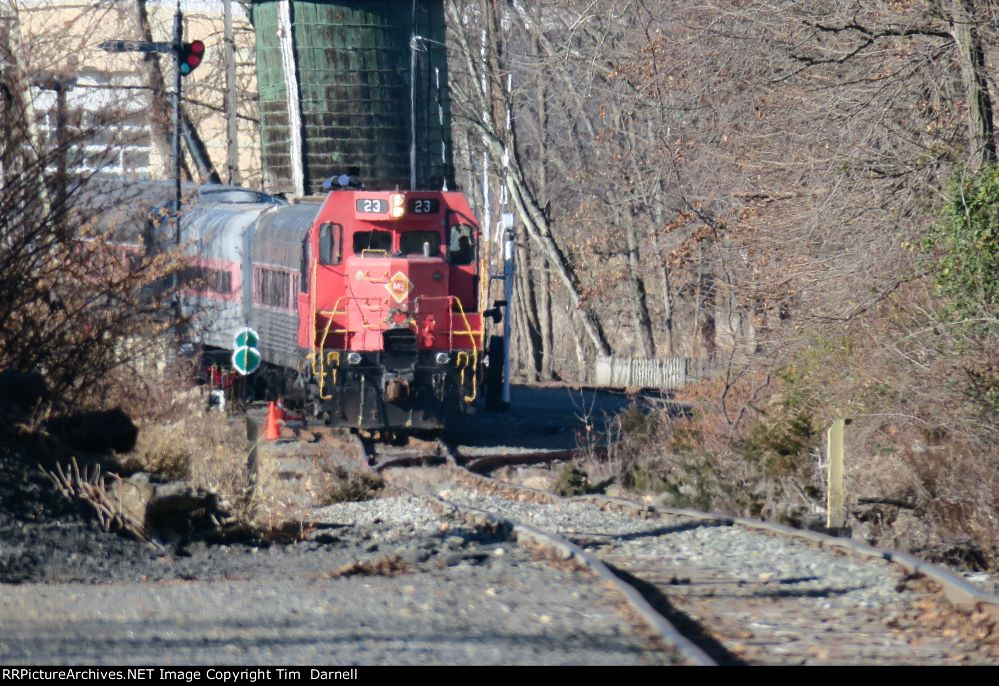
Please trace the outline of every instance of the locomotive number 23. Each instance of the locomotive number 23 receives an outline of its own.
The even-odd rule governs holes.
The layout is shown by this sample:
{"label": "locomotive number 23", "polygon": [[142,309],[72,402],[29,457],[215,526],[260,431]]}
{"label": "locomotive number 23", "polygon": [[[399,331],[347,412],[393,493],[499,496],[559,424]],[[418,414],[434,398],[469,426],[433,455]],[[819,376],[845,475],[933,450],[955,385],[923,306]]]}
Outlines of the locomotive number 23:
{"label": "locomotive number 23", "polygon": [[409,212],[415,214],[436,214],[439,210],[439,199],[411,199],[409,202]]}
{"label": "locomotive number 23", "polygon": [[366,199],[357,199],[355,206],[357,212],[362,213],[367,213],[384,214],[388,212],[388,204],[386,200],[368,198]]}

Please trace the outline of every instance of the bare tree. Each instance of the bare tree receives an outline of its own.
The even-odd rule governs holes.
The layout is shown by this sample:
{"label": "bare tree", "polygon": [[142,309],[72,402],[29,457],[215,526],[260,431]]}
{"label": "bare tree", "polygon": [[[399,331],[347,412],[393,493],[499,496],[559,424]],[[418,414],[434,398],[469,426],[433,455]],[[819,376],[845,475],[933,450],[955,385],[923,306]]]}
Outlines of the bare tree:
{"label": "bare tree", "polygon": [[[528,175],[522,156],[523,150],[518,138],[518,123],[512,119],[507,129],[507,115],[513,112],[513,95],[505,83],[510,70],[507,64],[503,6],[486,2],[449,5],[449,17],[455,38],[455,46],[464,80],[456,77],[455,98],[461,116],[476,129],[492,158],[502,165],[505,186],[528,237],[560,281],[576,311],[576,316],[591,345],[601,354],[609,354],[610,350],[602,325],[583,298],[580,279],[573,264],[555,234],[553,218],[546,210],[549,201],[538,195],[538,187]],[[483,36],[477,35],[476,27],[482,27]]]}

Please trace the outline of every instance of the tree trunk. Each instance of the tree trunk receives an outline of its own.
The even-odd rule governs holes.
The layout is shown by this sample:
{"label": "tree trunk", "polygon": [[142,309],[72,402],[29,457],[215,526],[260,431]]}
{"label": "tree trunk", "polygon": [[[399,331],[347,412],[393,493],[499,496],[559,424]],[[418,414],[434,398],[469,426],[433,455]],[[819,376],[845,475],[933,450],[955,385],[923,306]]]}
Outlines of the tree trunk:
{"label": "tree trunk", "polygon": [[968,120],[971,166],[976,169],[996,162],[997,156],[992,104],[986,77],[984,54],[978,30],[977,21],[972,0],[952,0],[951,31],[956,44],[967,101]]}
{"label": "tree trunk", "polygon": [[[173,177],[172,148],[172,119],[165,82],[158,55],[154,53],[146,53],[141,56],[140,66],[144,82],[149,87],[147,120],[151,127],[151,139],[162,162],[162,172],[165,178]],[[134,19],[140,41],[153,41],[147,5],[147,0],[134,0]]]}
{"label": "tree trunk", "polygon": [[698,349],[705,361],[710,361],[714,359],[716,352],[716,306],[714,275],[705,260],[703,250],[699,243],[698,248],[698,257],[697,308],[696,324],[697,328]]}
{"label": "tree trunk", "polygon": [[33,182],[44,210],[43,217],[49,217],[52,211],[44,171],[44,160],[45,156],[36,122],[29,79],[19,58],[23,51],[20,35],[19,19],[15,10],[8,10],[5,3],[0,5],[0,92],[0,114],[2,114],[3,130],[0,134],[0,180],[6,184],[21,174],[27,174],[29,178],[34,177]]}
{"label": "tree trunk", "polygon": [[651,320],[648,308],[646,291],[642,275],[639,256],[639,247],[635,225],[636,221],[633,216],[631,221],[626,222],[625,232],[627,248],[628,282],[633,308],[633,313],[636,331],[640,340],[642,354],[647,358],[654,358],[656,353]]}
{"label": "tree trunk", "polygon": [[[537,363],[540,380],[550,380],[553,375],[553,367],[552,352],[553,344],[551,284],[548,261],[541,256],[539,265],[534,272],[534,279],[537,284],[535,302],[537,309],[539,359]],[[538,137],[539,152],[536,176],[539,196],[543,198],[548,197],[548,166],[543,162],[549,158],[548,143],[549,118],[547,101],[550,96],[550,84],[546,82],[538,88],[535,103],[541,133]],[[534,50],[538,55],[543,51],[537,33],[533,38]],[[536,19],[541,20],[540,9],[536,7]]]}
{"label": "tree trunk", "polygon": [[[675,355],[675,342],[673,324],[673,297],[669,271],[668,254],[664,249],[658,233],[665,225],[661,204],[655,203],[652,210],[653,216],[653,226],[649,232],[651,245],[655,258],[660,265],[658,269],[663,302],[663,327],[665,331],[667,347],[666,353],[669,357]],[[666,190],[664,184],[660,195],[665,196]]]}
{"label": "tree trunk", "polygon": [[533,280],[534,271],[530,244],[518,236],[517,247],[517,272],[515,289],[518,295],[518,302],[521,307],[519,314],[519,322],[525,335],[523,339],[522,358],[530,372],[531,380],[535,381],[539,379],[541,367],[541,341],[536,292]]}
{"label": "tree trunk", "polygon": [[543,260],[538,275],[539,286],[538,291],[538,314],[541,339],[541,380],[549,380],[555,378],[554,361],[554,337],[551,284],[548,264],[547,260]]}
{"label": "tree trunk", "polygon": [[[574,267],[553,236],[552,224],[542,209],[541,203],[521,161],[517,143],[516,120],[512,121],[510,129],[506,130],[506,116],[509,106],[508,95],[499,83],[505,71],[501,64],[503,53],[502,24],[498,16],[500,3],[480,2],[480,15],[484,19],[485,42],[481,49],[486,52],[484,60],[472,50],[467,38],[460,31],[456,32],[456,48],[464,62],[469,74],[478,75],[485,84],[485,88],[476,88],[468,94],[482,100],[467,109],[483,113],[481,118],[474,118],[469,121],[479,129],[490,156],[495,160],[509,159],[506,169],[506,185],[518,215],[529,235],[565,287],[571,303],[578,311],[578,319],[592,344],[600,354],[609,355],[611,350],[599,320],[583,300],[580,281]],[[462,18],[455,5],[449,4],[449,18],[454,26],[462,26]]]}

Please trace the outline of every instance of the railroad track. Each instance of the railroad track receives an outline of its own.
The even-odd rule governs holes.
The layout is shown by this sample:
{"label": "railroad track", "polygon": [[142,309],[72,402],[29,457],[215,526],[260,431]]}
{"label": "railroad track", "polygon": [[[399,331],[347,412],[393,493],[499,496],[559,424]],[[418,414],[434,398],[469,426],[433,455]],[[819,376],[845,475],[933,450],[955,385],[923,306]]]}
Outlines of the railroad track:
{"label": "railroad track", "polygon": [[[951,573],[906,555],[877,550],[855,542],[769,524],[687,511],[658,509],[625,500],[594,496],[567,498],[486,477],[468,468],[453,446],[438,442],[402,449],[358,441],[363,468],[381,473],[393,490],[430,499],[437,507],[457,510],[481,526],[503,528],[520,543],[545,552],[553,559],[583,566],[612,585],[660,644],[692,664],[999,664],[999,598],[982,593]],[[474,468],[543,461],[543,454],[478,457],[469,464]],[[565,459],[571,455],[549,452],[549,459]]]}

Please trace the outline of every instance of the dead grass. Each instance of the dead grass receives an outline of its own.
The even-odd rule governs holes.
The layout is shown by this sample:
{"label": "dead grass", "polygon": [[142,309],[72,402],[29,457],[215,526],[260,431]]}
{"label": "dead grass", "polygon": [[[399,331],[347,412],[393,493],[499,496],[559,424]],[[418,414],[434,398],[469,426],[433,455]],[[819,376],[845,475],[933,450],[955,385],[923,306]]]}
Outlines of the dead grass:
{"label": "dead grass", "polygon": [[892,330],[883,324],[882,340],[845,335],[826,339],[797,354],[766,380],[747,374],[728,386],[720,379],[694,384],[678,394],[677,400],[693,405],[690,418],[674,418],[663,412],[644,413],[633,407],[616,418],[616,436],[610,452],[618,483],[635,492],[653,495],[662,503],[803,525],[810,519],[823,519],[825,508],[825,431],[833,417],[851,417],[846,433],[847,522],[856,536],[883,547],[912,550],[926,559],[974,570],[999,569],[999,443],[995,439],[995,419],[970,389],[960,367],[978,361],[984,353],[965,359],[954,342],[938,341],[941,350],[951,344],[951,352],[922,350],[910,357],[926,361],[923,371],[882,344]]}
{"label": "dead grass", "polygon": [[320,574],[317,578],[326,579],[334,579],[355,576],[383,576],[390,577],[413,573],[417,570],[416,565],[398,556],[393,555],[381,557],[370,561],[347,563],[334,570]]}
{"label": "dead grass", "polygon": [[666,506],[698,509],[741,515],[785,518],[785,510],[805,507],[797,493],[791,498],[786,498],[788,473],[809,462],[809,454],[794,455],[777,441],[773,441],[781,453],[748,456],[743,450],[743,440],[752,421],[745,417],[743,426],[734,426],[725,419],[725,411],[713,401],[718,390],[717,382],[709,382],[687,390],[682,402],[693,404],[694,409],[690,417],[675,417],[664,411],[643,411],[637,404],[630,407],[614,419],[608,457],[617,484],[627,491],[654,495]]}
{"label": "dead grass", "polygon": [[232,514],[241,525],[266,530],[276,522],[289,520],[289,508],[276,495],[276,466],[263,449],[259,450],[255,473],[249,468],[250,446],[243,419],[208,410],[202,387],[192,385],[188,361],[180,361],[174,365],[159,369],[147,369],[140,389],[133,384],[121,384],[122,390],[115,400],[121,402],[140,429],[134,451],[118,457],[127,471],[144,471],[173,480],[186,480],[194,486],[211,490],[221,495],[233,508]]}
{"label": "dead grass", "polygon": [[553,488],[554,493],[560,496],[565,497],[577,496],[586,494],[590,492],[589,478],[587,472],[572,464],[567,464],[560,471],[556,482]]}
{"label": "dead grass", "polygon": [[242,522],[254,521],[261,505],[259,494],[265,490],[260,487],[261,478],[257,476],[257,489],[252,489],[252,477],[247,468],[249,448],[242,422],[233,420],[223,413],[206,412],[195,391],[185,394],[191,403],[177,402],[173,419],[169,421],[142,421],[135,450],[124,457],[124,466],[129,471],[143,471],[159,475],[172,480],[185,480],[196,486],[217,492],[233,505],[235,516]]}
{"label": "dead grass", "polygon": [[350,470],[342,466],[338,465],[333,468],[329,482],[320,498],[320,502],[324,505],[347,502],[355,502],[367,500],[374,498],[377,492],[384,487],[384,479],[380,476],[355,470]]}

